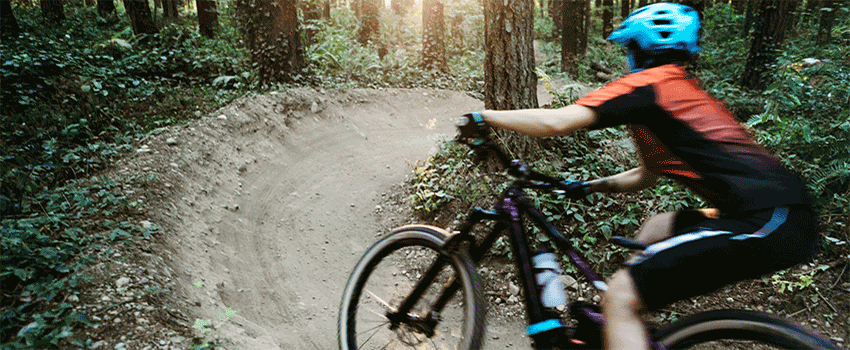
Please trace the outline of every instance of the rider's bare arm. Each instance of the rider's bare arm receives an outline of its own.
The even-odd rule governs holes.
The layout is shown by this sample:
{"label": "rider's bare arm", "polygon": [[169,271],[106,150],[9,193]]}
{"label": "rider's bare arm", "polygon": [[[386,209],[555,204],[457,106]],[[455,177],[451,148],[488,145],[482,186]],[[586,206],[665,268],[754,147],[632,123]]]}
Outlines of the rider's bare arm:
{"label": "rider's bare arm", "polygon": [[578,105],[571,105],[560,109],[532,109],[499,111],[489,110],[481,111],[482,118],[489,124],[493,126],[517,132],[526,135],[536,137],[543,137],[560,136],[593,125],[597,119],[597,115],[595,111],[587,107]]}
{"label": "rider's bare arm", "polygon": [[611,176],[595,180],[589,181],[591,191],[596,192],[631,192],[641,190],[653,186],[658,180],[658,175],[646,170],[644,165],[636,168]]}

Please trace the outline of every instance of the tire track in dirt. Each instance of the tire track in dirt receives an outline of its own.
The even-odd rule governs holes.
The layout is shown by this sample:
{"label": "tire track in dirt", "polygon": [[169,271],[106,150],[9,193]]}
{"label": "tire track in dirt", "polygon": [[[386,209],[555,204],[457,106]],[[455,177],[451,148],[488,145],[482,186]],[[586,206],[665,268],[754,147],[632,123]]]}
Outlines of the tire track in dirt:
{"label": "tire track in dirt", "polygon": [[[454,135],[453,123],[460,114],[484,108],[481,102],[458,92],[423,90],[356,90],[343,92],[297,89],[281,93],[238,100],[198,124],[171,131],[163,136],[177,139],[181,145],[169,155],[173,163],[168,178],[177,185],[175,200],[166,219],[171,265],[178,275],[180,290],[199,318],[212,320],[216,329],[206,336],[232,340],[239,349],[336,349],[336,318],[340,295],[352,266],[379,233],[375,208],[392,186],[401,183],[410,172],[410,163],[426,158],[435,151],[439,140]],[[228,310],[236,310],[233,316],[218,318]]]}

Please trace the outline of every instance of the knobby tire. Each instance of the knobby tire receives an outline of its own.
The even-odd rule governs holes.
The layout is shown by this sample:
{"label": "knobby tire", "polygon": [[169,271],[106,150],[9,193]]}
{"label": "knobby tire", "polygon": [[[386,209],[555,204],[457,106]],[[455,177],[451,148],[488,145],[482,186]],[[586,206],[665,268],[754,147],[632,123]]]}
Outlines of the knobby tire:
{"label": "knobby tire", "polygon": [[780,349],[803,349],[840,350],[837,346],[824,337],[793,323],[759,312],[740,310],[713,310],[692,315],[672,323],[655,333],[654,339],[660,342],[668,349],[688,349],[701,344],[712,341],[722,341],[738,340],[747,341],[745,347],[749,349],[755,348],[760,344]]}
{"label": "knobby tire", "polygon": [[[379,314],[373,310],[360,310],[358,306],[361,302],[361,298],[378,300],[377,304],[388,308],[398,308],[401,302],[385,300],[365,288],[370,288],[370,277],[382,261],[396,259],[388,255],[400,250],[405,251],[429,250],[426,253],[444,257],[453,271],[456,280],[460,281],[461,286],[452,299],[453,305],[460,303],[460,313],[464,320],[458,335],[451,335],[461,339],[449,348],[463,350],[477,350],[483,346],[485,308],[481,282],[467,251],[462,249],[449,252],[442,249],[443,244],[450,235],[440,228],[424,225],[411,225],[398,228],[386,235],[368,249],[355,267],[344,290],[340,310],[338,329],[340,350],[393,348],[428,349],[435,347],[435,339],[426,339],[411,346],[411,339],[419,341],[420,338],[426,338],[422,334],[404,335],[398,329],[390,331],[389,324],[384,324],[371,328],[371,324],[367,327],[369,334],[358,336],[358,312]],[[390,334],[384,338],[396,337],[392,343],[372,345],[366,343],[374,341],[374,333],[380,332]],[[403,279],[402,271],[391,275],[393,279]],[[409,259],[403,264],[411,264],[416,259]],[[428,267],[434,262],[427,262]],[[389,295],[394,291],[387,291]]]}

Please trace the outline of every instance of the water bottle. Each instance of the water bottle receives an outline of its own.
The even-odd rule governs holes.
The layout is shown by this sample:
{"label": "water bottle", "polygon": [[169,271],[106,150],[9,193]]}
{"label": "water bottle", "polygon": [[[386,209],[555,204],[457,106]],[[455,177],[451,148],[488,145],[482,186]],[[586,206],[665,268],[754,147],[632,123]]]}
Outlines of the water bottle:
{"label": "water bottle", "polygon": [[567,295],[563,279],[561,279],[562,271],[555,254],[544,250],[538,253],[532,257],[533,267],[535,274],[537,284],[540,290],[540,297],[542,304],[545,308],[554,308],[560,305],[565,305],[567,302]]}

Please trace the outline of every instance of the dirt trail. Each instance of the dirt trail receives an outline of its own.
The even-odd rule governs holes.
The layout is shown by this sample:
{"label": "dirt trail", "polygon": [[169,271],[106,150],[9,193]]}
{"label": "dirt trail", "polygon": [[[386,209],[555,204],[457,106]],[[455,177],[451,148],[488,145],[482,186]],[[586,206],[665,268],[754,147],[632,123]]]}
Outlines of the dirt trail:
{"label": "dirt trail", "polygon": [[342,92],[298,89],[271,95],[241,99],[199,123],[167,132],[156,139],[171,141],[152,145],[163,164],[161,171],[173,192],[159,219],[167,229],[167,254],[180,290],[198,318],[212,320],[216,329],[209,336],[233,340],[236,349],[336,349],[336,322],[339,299],[351,268],[379,233],[378,215],[407,215],[378,208],[395,185],[403,182],[413,162],[424,160],[435,151],[439,140],[453,137],[456,116],[469,111],[483,109],[483,103],[460,92],[421,90],[358,90]]}

